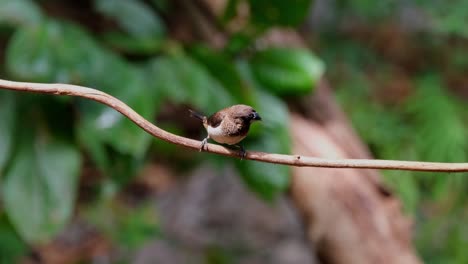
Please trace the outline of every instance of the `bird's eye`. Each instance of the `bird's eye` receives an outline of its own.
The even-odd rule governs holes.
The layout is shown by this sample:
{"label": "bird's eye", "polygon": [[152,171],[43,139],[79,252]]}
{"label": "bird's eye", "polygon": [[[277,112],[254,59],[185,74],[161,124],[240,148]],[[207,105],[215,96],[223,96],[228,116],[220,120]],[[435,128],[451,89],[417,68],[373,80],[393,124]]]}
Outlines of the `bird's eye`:
{"label": "bird's eye", "polygon": [[249,118],[252,118],[250,119],[254,118],[254,114],[252,112],[250,115],[249,113]]}

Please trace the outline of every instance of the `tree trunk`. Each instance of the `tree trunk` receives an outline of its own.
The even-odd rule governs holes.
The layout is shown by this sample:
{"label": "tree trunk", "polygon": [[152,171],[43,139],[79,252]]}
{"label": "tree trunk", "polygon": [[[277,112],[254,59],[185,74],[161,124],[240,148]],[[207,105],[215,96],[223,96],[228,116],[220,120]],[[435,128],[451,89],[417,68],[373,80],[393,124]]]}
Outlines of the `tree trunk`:
{"label": "tree trunk", "polygon": [[[308,237],[318,253],[321,260],[327,263],[420,263],[411,243],[411,221],[402,215],[400,203],[380,182],[378,173],[373,170],[339,169],[294,167],[292,180],[291,193],[297,206],[302,213],[308,230]],[[293,152],[313,156],[331,158],[368,158],[367,152],[359,140],[354,134],[336,105],[326,86],[322,83],[309,103],[315,102],[313,108],[327,118],[320,122],[317,117],[308,119],[296,113],[292,114],[291,128],[293,143]]]}

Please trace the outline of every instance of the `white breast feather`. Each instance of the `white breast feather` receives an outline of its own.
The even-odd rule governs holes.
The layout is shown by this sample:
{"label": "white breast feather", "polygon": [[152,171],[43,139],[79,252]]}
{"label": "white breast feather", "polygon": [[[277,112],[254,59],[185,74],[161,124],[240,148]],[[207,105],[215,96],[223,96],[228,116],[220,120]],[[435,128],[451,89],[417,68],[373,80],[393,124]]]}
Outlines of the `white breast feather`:
{"label": "white breast feather", "polygon": [[244,136],[234,136],[236,137],[230,136],[226,136],[222,129],[222,122],[220,125],[215,128],[208,126],[207,129],[208,135],[215,141],[219,143],[225,144],[232,145],[236,144],[244,138],[246,137]]}

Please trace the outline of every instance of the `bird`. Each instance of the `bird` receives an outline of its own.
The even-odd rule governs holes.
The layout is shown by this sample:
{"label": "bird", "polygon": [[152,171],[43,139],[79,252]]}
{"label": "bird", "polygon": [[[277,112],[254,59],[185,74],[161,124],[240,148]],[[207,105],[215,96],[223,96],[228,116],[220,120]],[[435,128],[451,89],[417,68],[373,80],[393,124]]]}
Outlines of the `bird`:
{"label": "bird", "polygon": [[242,104],[238,104],[222,109],[208,117],[193,110],[189,109],[190,115],[202,121],[203,125],[207,132],[207,137],[203,139],[200,149],[201,152],[210,138],[216,142],[223,144],[232,145],[239,147],[241,151],[241,158],[245,157],[246,153],[242,145],[237,144],[246,137],[249,131],[251,123],[262,120],[259,114],[250,106]]}

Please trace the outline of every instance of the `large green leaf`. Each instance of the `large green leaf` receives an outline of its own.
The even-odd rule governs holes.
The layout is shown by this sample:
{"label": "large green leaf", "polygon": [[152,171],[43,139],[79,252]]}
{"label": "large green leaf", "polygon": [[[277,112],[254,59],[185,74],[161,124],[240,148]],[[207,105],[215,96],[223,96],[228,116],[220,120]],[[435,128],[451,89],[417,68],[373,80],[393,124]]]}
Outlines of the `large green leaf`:
{"label": "large green leaf", "polygon": [[288,1],[280,0],[249,0],[251,14],[251,18],[253,22],[259,25],[268,27],[277,25],[286,26],[296,26],[300,24],[305,18],[308,14],[312,0],[292,0]]}
{"label": "large green leaf", "polygon": [[21,135],[17,151],[5,176],[2,190],[4,205],[9,218],[22,238],[30,242],[38,242],[46,240],[59,232],[72,214],[77,185],[77,178],[80,166],[80,154],[70,143],[63,142],[29,127],[24,126],[22,130],[25,133]]}
{"label": "large green leaf", "polygon": [[6,92],[2,91],[0,94],[0,157],[0,174],[5,164],[10,156],[12,148],[12,143],[14,139],[15,131],[16,116],[15,97],[11,92]]}
{"label": "large green leaf", "polygon": [[[247,63],[241,61],[237,66],[244,79],[256,88],[253,96],[260,99],[255,103],[254,107],[262,118],[262,122],[253,124],[249,135],[243,144],[248,151],[251,150],[276,153],[282,153],[286,154],[290,152],[290,142],[288,126],[289,122],[289,116],[287,106],[278,98],[262,89],[259,83],[251,76],[251,72]],[[283,191],[289,186],[290,169],[286,166],[249,161],[243,161],[236,163],[241,172],[243,179],[250,188],[264,198],[270,200]]]}
{"label": "large green leaf", "polygon": [[13,25],[31,25],[35,24],[39,22],[42,16],[41,12],[37,5],[33,1],[29,0],[0,0],[0,24],[6,23]]}
{"label": "large green leaf", "polygon": [[270,48],[259,52],[253,57],[251,62],[253,73],[262,86],[276,94],[281,95],[288,95],[301,94],[312,91],[318,81],[321,77],[324,71],[324,65],[322,61],[316,57],[309,51],[305,49],[285,48]]}
{"label": "large green leaf", "polygon": [[151,10],[150,6],[143,1],[135,0],[94,0],[96,9],[105,15],[114,19],[120,26],[123,31],[115,31],[106,32],[102,34],[104,41],[109,45],[122,52],[137,54],[151,54],[159,51],[163,43],[165,32],[164,25],[157,14]]}
{"label": "large green leaf", "polygon": [[[290,150],[290,142],[288,128],[288,114],[286,106],[283,102],[271,95],[265,92],[260,91],[255,94],[261,98],[255,107],[262,118],[262,122],[254,125],[259,128],[255,139],[246,141],[245,145],[247,150],[251,150],[275,153],[282,153],[287,154]],[[237,162],[237,164],[247,185],[264,198],[270,200],[283,191],[289,186],[289,181],[290,171],[287,166],[249,161]]]}
{"label": "large green leaf", "polygon": [[[88,139],[93,137],[112,146],[121,153],[130,154],[136,157],[141,157],[149,146],[151,142],[151,136],[121,114],[112,108],[87,100],[80,100],[79,107],[83,116],[80,121],[78,129],[84,131],[78,132]],[[159,103],[151,86],[149,86],[144,82],[143,75],[140,71],[115,56],[103,56],[104,63],[108,67],[100,72],[95,73],[97,78],[90,78],[89,83],[101,90],[109,93],[123,101],[144,117],[150,120],[154,117]]]}
{"label": "large green leaf", "polygon": [[212,76],[202,65],[185,55],[181,54],[158,57],[149,64],[148,78],[148,82],[154,86],[154,89],[160,89],[163,96],[172,101],[178,103],[187,103],[198,107],[202,110],[208,113],[212,113],[232,104],[233,100],[231,96],[221,84],[221,83]]}
{"label": "large green leaf", "polygon": [[21,239],[16,232],[10,221],[7,218],[5,212],[0,212],[0,263],[18,263],[21,257],[27,253],[28,249],[27,245]]}
{"label": "large green leaf", "polygon": [[7,48],[7,58],[6,62],[7,70],[15,77],[19,79],[73,83],[82,81],[85,77],[93,74],[102,65],[100,51],[95,43],[85,32],[75,25],[63,22],[51,20],[43,20],[42,23],[31,26],[21,28],[15,33]]}
{"label": "large green leaf", "polygon": [[198,62],[202,63],[212,76],[218,80],[238,101],[251,101],[251,97],[252,95],[247,83],[243,81],[237,69],[230,59],[222,53],[216,51],[209,47],[201,45],[197,45],[191,49],[191,53]]}
{"label": "large green leaf", "polygon": [[140,55],[145,55],[157,53],[163,46],[164,38],[154,37],[144,37],[136,38],[128,34],[114,31],[102,34],[102,38],[105,43],[113,49],[117,50],[121,53],[124,53]]}
{"label": "large green leaf", "polygon": [[95,0],[95,3],[97,10],[110,17],[116,20],[125,31],[131,35],[138,38],[147,37],[158,37],[163,35],[164,31],[164,26],[160,19],[151,9],[147,4],[142,1],[136,0]]}
{"label": "large green leaf", "polygon": [[[50,20],[38,25],[20,29],[14,36],[8,48],[7,61],[7,66],[10,72],[19,79],[79,83],[97,88],[115,96],[129,105],[147,119],[151,119],[154,115],[157,102],[154,92],[150,91],[144,81],[141,71],[124,60],[99,46],[87,33],[77,26],[59,21]],[[150,143],[150,137],[139,128],[119,113],[112,109],[94,102],[81,100],[79,105],[82,115],[78,128],[81,138],[93,139],[94,144],[107,143],[119,151],[128,154],[140,156],[145,152]],[[102,155],[98,158],[96,149],[103,147],[86,144],[93,154],[93,158],[104,164]]]}
{"label": "large green leaf", "polygon": [[244,53],[250,49],[255,45],[256,38],[251,34],[243,32],[238,32],[231,35],[228,42],[224,48],[224,51],[230,54],[235,55],[243,54]]}

